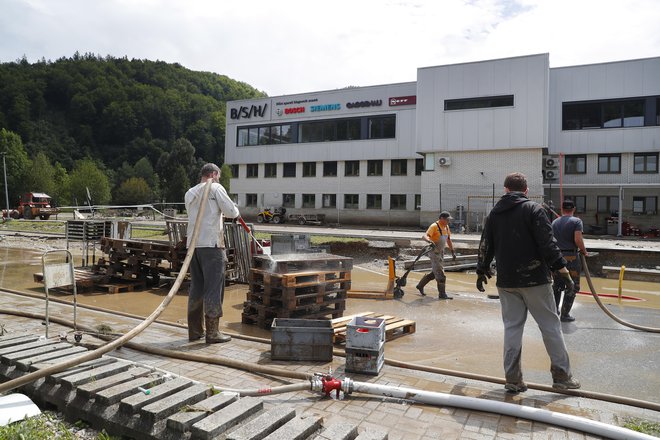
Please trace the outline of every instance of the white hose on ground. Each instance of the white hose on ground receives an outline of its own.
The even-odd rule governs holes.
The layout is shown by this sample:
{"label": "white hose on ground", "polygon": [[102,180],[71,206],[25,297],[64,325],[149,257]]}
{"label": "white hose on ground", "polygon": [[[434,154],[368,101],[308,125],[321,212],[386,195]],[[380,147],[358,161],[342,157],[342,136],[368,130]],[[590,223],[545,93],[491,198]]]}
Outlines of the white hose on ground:
{"label": "white hose on ground", "polygon": [[212,185],[212,180],[209,180],[205,186],[200,207],[191,239],[191,245],[188,250],[179,273],[174,284],[159,306],[145,320],[123,336],[95,350],[85,353],[77,358],[48,367],[0,384],[0,394],[30,383],[42,378],[68,369],[81,363],[99,358],[104,354],[109,352],[125,344],[140,333],[155,321],[158,316],[162,313],[172,300],[178,291],[188,270],[194,251],[195,245],[200,232],[201,219],[206,207],[206,201]]}
{"label": "white hose on ground", "polygon": [[531,407],[492,400],[427,391],[408,388],[358,382],[351,382],[349,386],[349,391],[403,399],[430,405],[454,407],[505,415],[522,419],[532,420],[550,425],[561,426],[569,429],[597,435],[611,439],[624,439],[657,440],[656,437],[581,417]]}
{"label": "white hose on ground", "polygon": [[311,386],[310,382],[302,382],[298,383],[290,384],[274,387],[269,387],[257,389],[232,389],[214,386],[213,389],[220,392],[231,392],[239,394],[241,396],[259,396],[279,394],[306,390],[310,390]]}
{"label": "white hose on ground", "polygon": [[648,327],[635,324],[628,322],[618,317],[609,310],[605,306],[600,299],[594,288],[590,275],[587,263],[586,257],[581,254],[581,259],[587,281],[592,295],[599,306],[608,316],[617,322],[627,327],[643,331],[655,333],[660,333],[660,328]]}

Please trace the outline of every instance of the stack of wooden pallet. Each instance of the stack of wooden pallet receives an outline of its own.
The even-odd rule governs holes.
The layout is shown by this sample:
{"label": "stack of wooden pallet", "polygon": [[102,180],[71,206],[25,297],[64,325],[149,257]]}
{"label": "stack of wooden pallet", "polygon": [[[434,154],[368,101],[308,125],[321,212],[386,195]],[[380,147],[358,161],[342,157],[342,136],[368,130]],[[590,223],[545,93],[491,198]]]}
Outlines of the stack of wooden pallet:
{"label": "stack of wooden pallet", "polygon": [[263,328],[269,328],[274,318],[295,318],[302,319],[335,318],[341,317],[345,309],[347,292],[351,286],[352,259],[329,254],[288,254],[272,256],[254,256],[254,265],[249,274],[249,289],[242,316],[242,323],[255,324]]}

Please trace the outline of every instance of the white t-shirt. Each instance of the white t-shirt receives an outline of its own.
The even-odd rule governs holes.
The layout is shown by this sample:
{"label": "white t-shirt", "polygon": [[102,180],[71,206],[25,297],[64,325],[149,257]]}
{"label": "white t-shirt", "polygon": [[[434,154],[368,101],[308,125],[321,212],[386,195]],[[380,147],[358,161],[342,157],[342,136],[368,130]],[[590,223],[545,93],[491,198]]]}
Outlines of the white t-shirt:
{"label": "white t-shirt", "polygon": [[[218,183],[213,182],[208,197],[204,214],[201,220],[201,228],[195,248],[210,247],[222,247],[223,228],[221,219],[222,215],[229,218],[237,218],[240,214],[238,208],[235,203],[231,200],[223,186]],[[189,189],[185,195],[185,204],[188,215],[187,240],[187,247],[190,247],[194,228],[204,191],[204,187],[206,183],[201,183]]]}

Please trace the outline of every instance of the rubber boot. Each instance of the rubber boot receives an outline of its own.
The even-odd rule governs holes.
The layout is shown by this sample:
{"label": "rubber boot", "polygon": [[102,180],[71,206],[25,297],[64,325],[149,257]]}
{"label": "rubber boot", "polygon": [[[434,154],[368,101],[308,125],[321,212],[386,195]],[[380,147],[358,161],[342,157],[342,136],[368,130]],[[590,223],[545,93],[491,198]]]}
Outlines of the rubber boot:
{"label": "rubber boot", "polygon": [[437,282],[437,286],[438,290],[439,293],[438,298],[442,300],[449,300],[454,298],[449,296],[448,296],[445,289],[446,287],[446,283],[444,282]]}
{"label": "rubber boot", "polygon": [[575,299],[575,295],[565,295],[561,309],[560,320],[563,322],[570,322],[575,321],[575,318],[569,314]]}
{"label": "rubber boot", "polygon": [[232,339],[230,336],[226,335],[219,331],[219,318],[215,318],[205,317],[206,329],[206,344],[223,343],[228,342]]}
{"label": "rubber boot", "polygon": [[426,295],[423,290],[426,284],[427,284],[432,280],[434,279],[434,275],[433,272],[432,272],[423,276],[423,277],[416,286],[416,287],[419,291],[420,294],[424,296]]}
{"label": "rubber boot", "polygon": [[204,325],[200,313],[188,313],[188,327],[189,341],[192,342],[200,339],[205,336],[204,329]]}

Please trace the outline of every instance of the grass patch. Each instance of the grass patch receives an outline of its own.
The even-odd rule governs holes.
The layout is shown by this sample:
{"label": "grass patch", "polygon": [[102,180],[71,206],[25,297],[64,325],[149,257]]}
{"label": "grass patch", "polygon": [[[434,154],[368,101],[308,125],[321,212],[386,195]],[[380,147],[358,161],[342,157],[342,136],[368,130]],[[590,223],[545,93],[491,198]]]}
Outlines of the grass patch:
{"label": "grass patch", "polygon": [[[53,439],[66,440],[75,440],[74,432],[80,429],[89,426],[84,422],[80,421],[73,424],[59,420],[51,411],[46,411],[41,414],[15,423],[0,427],[0,440],[49,440]],[[97,440],[119,440],[119,437],[110,436],[103,430],[96,437]]]}
{"label": "grass patch", "polygon": [[37,232],[56,233],[65,234],[65,223],[60,221],[55,222],[36,220],[11,220],[0,225],[0,229],[8,231],[21,232]]}
{"label": "grass patch", "polygon": [[660,437],[660,423],[656,422],[652,422],[645,420],[637,418],[626,418],[623,426],[628,429],[653,436]]}

